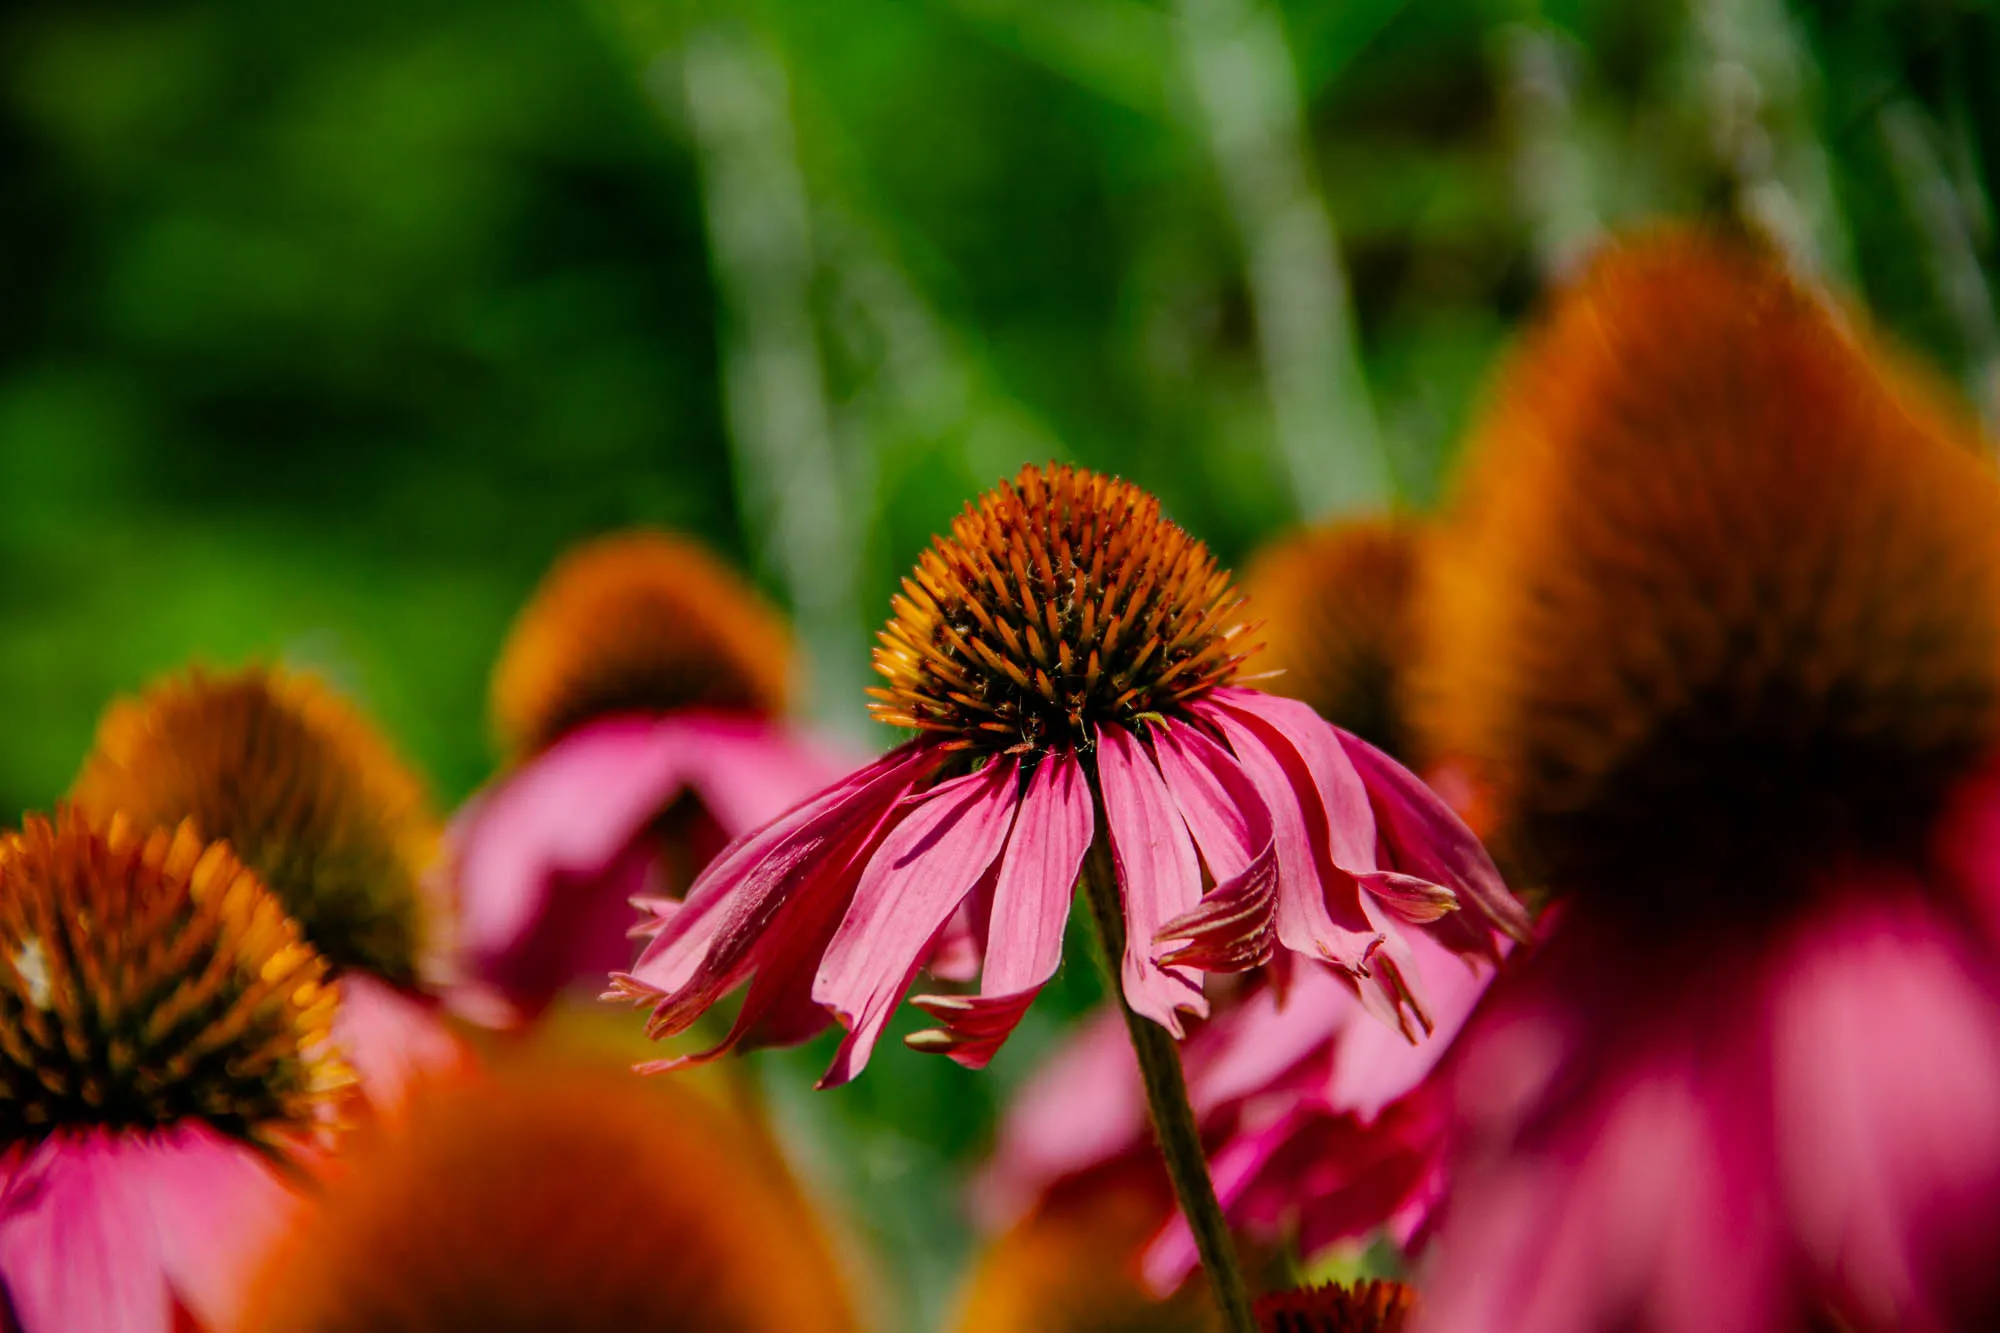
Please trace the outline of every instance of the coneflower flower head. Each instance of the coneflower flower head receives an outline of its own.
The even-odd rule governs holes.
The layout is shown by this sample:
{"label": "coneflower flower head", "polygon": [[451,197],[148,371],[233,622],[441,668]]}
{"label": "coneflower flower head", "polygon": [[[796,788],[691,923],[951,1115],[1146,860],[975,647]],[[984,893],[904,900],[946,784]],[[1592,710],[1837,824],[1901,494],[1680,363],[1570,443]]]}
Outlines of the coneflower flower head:
{"label": "coneflower flower head", "polygon": [[1368,1280],[1345,1286],[1331,1284],[1272,1295],[1259,1300],[1256,1309],[1260,1333],[1403,1333],[1417,1304],[1414,1291],[1394,1281]]}
{"label": "coneflower flower head", "polygon": [[644,927],[654,940],[613,992],[652,1004],[654,1035],[670,1036],[755,974],[735,1027],[722,1046],[802,1040],[835,1014],[850,1030],[827,1081],[857,1073],[918,969],[957,934],[984,960],[978,994],[918,997],[943,1026],[912,1041],[974,1067],[985,1064],[1058,965],[1072,888],[1094,839],[1105,837],[1124,910],[1123,992],[1130,1009],[1179,1034],[1182,1014],[1206,1012],[1197,969],[1240,970],[1265,962],[1277,944],[1335,964],[1383,1018],[1414,1036],[1429,1021],[1403,931],[1429,929],[1463,953],[1490,953],[1498,932],[1524,924],[1482,848],[1444,806],[1399,765],[1301,706],[1233,683],[1252,642],[1231,583],[1205,550],[1131,485],[1072,467],[1028,468],[968,507],[907,580],[877,654],[876,715],[918,737],[730,847],[677,905]]}
{"label": "coneflower flower head", "polygon": [[224,839],[269,888],[327,963],[343,991],[339,1039],[372,1097],[393,1099],[414,1067],[457,1059],[463,1051],[437,1020],[424,993],[435,982],[447,919],[439,894],[428,879],[440,832],[421,782],[363,714],[311,675],[254,667],[220,675],[199,670],[155,683],[137,698],[116,700],[106,711],[70,794],[77,807],[101,822],[121,813],[141,829],[190,823],[207,839]]}
{"label": "coneflower flower head", "polygon": [[1253,672],[1275,672],[1264,688],[1303,701],[1330,721],[1409,763],[1412,737],[1405,711],[1403,676],[1412,661],[1415,624],[1412,608],[1424,535],[1422,527],[1410,520],[1376,519],[1338,523],[1299,531],[1263,547],[1251,558],[1242,579],[1250,610],[1260,620],[1263,649],[1249,664]]}
{"label": "coneflower flower head", "polygon": [[764,717],[782,715],[791,695],[794,645],[779,615],[744,581],[696,542],[666,532],[640,529],[598,537],[575,548],[555,563],[515,621],[493,673],[492,706],[495,728],[508,754],[520,760],[539,753],[576,728],[603,717],[701,710]]}
{"label": "coneflower flower head", "polygon": [[358,1132],[335,1179],[302,1211],[255,1282],[237,1333],[489,1333],[557,1329],[580,1333],[845,1333],[858,1327],[845,1285],[820,1223],[768,1144],[681,1084],[640,1083],[626,1074],[545,1058],[512,1061],[488,1076],[425,1087],[398,1120]]}
{"label": "coneflower flower head", "polygon": [[221,675],[198,670],[153,684],[139,697],[114,701],[99,724],[96,742],[72,786],[71,800],[100,821],[122,811],[141,827],[169,827],[190,819],[207,839],[228,839],[238,855],[262,877],[330,963],[404,985],[416,983],[436,922],[421,882],[439,833],[421,783],[363,715],[310,675],[254,667]]}
{"label": "coneflower flower head", "polygon": [[1458,1160],[1420,1324],[1529,1333],[1831,1326],[1912,1331],[1991,1326],[2000,1307],[1993,1252],[2000,1225],[2000,872],[1991,843],[1966,853],[1956,823],[1994,824],[2000,721],[2000,482],[1971,432],[1852,322],[1753,248],[1682,234],[1609,250],[1524,345],[1475,450],[1462,527],[1433,552],[1429,687],[1434,749],[1469,760],[1509,841],[1566,899],[1542,946],[1494,996],[1455,1059]]}
{"label": "coneflower flower head", "polygon": [[308,1148],[336,1126],[338,1097],[352,1081],[331,1040],[337,1001],[323,962],[276,899],[224,843],[205,843],[190,823],[143,833],[122,816],[99,828],[67,809],[53,823],[34,815],[0,841],[0,1277],[24,1333],[82,1329],[166,1330],[176,1301],[208,1313],[230,1298],[225,1275],[252,1239],[241,1230],[281,1188],[271,1173],[274,1158]]}
{"label": "coneflower flower head", "polygon": [[635,530],[593,539],[557,559],[516,619],[493,671],[491,711],[511,766],[455,817],[448,844],[461,906],[456,944],[469,982],[454,995],[506,1022],[534,1016],[564,987],[582,978],[600,990],[605,974],[632,963],[629,899],[676,894],[728,839],[759,826],[849,767],[783,717],[792,689],[793,643],[779,615],[742,579],[692,540],[658,531]]}
{"label": "coneflower flower head", "polygon": [[1431,648],[1418,690],[1430,743],[1482,775],[1503,838],[1551,888],[1610,894],[1650,915],[1666,900],[1686,922],[1783,902],[1819,867],[1844,857],[1910,856],[1918,851],[1945,794],[2000,738],[2000,538],[1994,477],[1970,430],[1929,398],[1820,296],[1790,282],[1763,256],[1698,237],[1668,237],[1603,262],[1516,356],[1473,458],[1459,521],[1436,546],[1424,605]]}

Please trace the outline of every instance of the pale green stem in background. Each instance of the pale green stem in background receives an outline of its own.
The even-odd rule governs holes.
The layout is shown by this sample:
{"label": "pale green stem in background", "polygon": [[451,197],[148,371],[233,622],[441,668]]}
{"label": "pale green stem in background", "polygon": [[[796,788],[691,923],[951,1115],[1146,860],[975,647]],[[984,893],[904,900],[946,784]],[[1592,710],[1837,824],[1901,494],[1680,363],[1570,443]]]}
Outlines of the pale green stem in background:
{"label": "pale green stem in background", "polygon": [[1542,22],[1532,20],[1505,25],[1495,34],[1494,61],[1510,148],[1513,193],[1518,212],[1528,224],[1537,273],[1544,286],[1557,285],[1570,278],[1602,237],[1602,225],[1593,205],[1589,163],[1574,137],[1569,52],[1560,36]]}
{"label": "pale green stem in background", "polygon": [[1851,247],[1835,201],[1827,154],[1810,129],[1804,104],[1809,67],[1799,36],[1781,0],[1691,0],[1713,154],[1735,186],[1734,210],[1744,223],[1775,245],[1798,274],[1845,277],[1852,274]]}
{"label": "pale green stem in background", "polygon": [[855,509],[835,450],[811,299],[815,265],[811,213],[795,142],[786,72],[768,48],[746,35],[711,27],[691,35],[681,57],[684,110],[698,164],[712,268],[724,313],[722,368],[737,490],[761,565],[784,587],[808,661],[814,712],[826,720],[858,720],[866,655],[856,585],[858,535],[848,522]]}
{"label": "pale green stem in background", "polygon": [[[1257,1333],[1246,1284],[1233,1240],[1213,1187],[1174,1038],[1159,1024],[1134,1012],[1125,1000],[1120,980],[1126,941],[1122,903],[1108,842],[1100,831],[1086,858],[1080,882],[1100,944],[1108,992],[1123,1016],[1142,1077],[1157,1144],[1183,1217],[1189,1225],[1225,1333]],[[1107,827],[1099,804],[1098,828]]]}
{"label": "pale green stem in background", "polygon": [[1975,183],[1966,183],[1970,198],[1949,178],[1935,145],[1935,128],[1921,108],[1903,97],[1886,102],[1876,116],[1890,163],[1915,224],[1925,240],[1925,258],[1941,304],[1951,320],[1963,348],[1967,386],[1990,433],[2000,426],[2000,321],[1973,240],[1973,223],[1986,204]]}
{"label": "pale green stem in background", "polygon": [[1280,17],[1265,0],[1179,0],[1177,28],[1182,59],[1195,95],[1194,103],[1246,261],[1248,285],[1278,453],[1299,513],[1308,518],[1382,506],[1390,499],[1391,479],[1359,354],[1348,287],[1331,217],[1318,191],[1299,80]]}

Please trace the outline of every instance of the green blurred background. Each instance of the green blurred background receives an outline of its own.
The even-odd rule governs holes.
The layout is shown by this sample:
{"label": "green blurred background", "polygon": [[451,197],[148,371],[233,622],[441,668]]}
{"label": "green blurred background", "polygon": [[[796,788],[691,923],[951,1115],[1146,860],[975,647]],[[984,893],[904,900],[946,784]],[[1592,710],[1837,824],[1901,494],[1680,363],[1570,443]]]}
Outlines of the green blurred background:
{"label": "green blurred background", "polygon": [[[1288,524],[1346,509],[1429,506],[1506,332],[1602,232],[1668,215],[1734,218],[1863,299],[1991,415],[2000,394],[1988,193],[2000,155],[2000,19],[1986,3],[1288,3],[1265,0],[792,0],[694,5],[663,0],[25,1],[1,18],[0,268],[0,809],[45,807],[65,788],[104,700],[184,661],[278,657],[323,668],[376,710],[454,804],[488,774],[485,675],[510,614],[555,552],[584,534],[642,521],[698,532],[799,616],[822,721],[860,734],[866,640],[901,569],[965,499],[1026,459],[1066,457],[1135,478],[1230,560]],[[986,1077],[888,1045],[858,1086],[816,1098],[802,1092],[824,1051],[760,1057],[759,1071],[821,1184],[845,1197],[899,1322],[932,1327],[968,1243],[956,1192],[1006,1090],[1096,986],[1079,964]]]}

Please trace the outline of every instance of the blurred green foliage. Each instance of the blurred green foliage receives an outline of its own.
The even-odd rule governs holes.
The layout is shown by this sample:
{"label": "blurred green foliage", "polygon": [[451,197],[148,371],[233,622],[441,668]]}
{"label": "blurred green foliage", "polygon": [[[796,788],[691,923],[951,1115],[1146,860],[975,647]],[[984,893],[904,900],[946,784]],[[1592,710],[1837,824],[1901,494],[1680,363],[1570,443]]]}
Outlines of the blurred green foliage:
{"label": "blurred green foliage", "polygon": [[[1427,507],[1505,336],[1591,228],[1702,214],[1794,221],[1799,250],[1991,407],[1996,386],[1990,200],[2000,136],[2000,14],[1971,0],[1878,3],[1298,0],[739,0],[513,0],[258,4],[243,0],[24,0],[0,20],[0,235],[7,279],[0,334],[0,808],[45,807],[64,790],[104,700],[182,662],[276,656],[325,668],[379,713],[453,803],[487,774],[484,675],[513,608],[554,553],[584,533],[642,521],[699,532],[783,598],[801,596],[750,499],[762,483],[729,369],[747,346],[804,347],[835,480],[815,501],[847,525],[856,645],[914,552],[966,498],[1024,459],[1059,454],[1134,477],[1230,559],[1302,514],[1275,439],[1269,288],[1251,281],[1241,166],[1191,76],[1202,59],[1239,72],[1245,98],[1296,85],[1297,181],[1335,233],[1392,502]],[[888,1045],[857,1087],[808,1099],[813,1052],[767,1061],[763,1079],[834,1185],[853,1191],[914,1328],[934,1319],[965,1241],[950,1170],[977,1157],[1000,1094],[1097,985],[1077,964],[988,1077]],[[713,49],[750,53],[777,83],[729,85],[779,118],[744,142],[798,176],[804,250],[717,243],[716,195],[738,140],[704,140],[693,63]],[[750,181],[748,228],[787,197]]]}

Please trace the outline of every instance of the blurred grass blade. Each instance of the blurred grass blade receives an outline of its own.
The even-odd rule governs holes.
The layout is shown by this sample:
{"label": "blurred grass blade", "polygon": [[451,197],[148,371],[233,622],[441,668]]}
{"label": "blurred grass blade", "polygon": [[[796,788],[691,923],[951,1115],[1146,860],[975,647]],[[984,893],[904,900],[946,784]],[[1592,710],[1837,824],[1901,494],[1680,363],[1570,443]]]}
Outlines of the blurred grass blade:
{"label": "blurred grass blade", "polygon": [[1255,321],[1278,450],[1300,515],[1311,519],[1340,511],[1381,507],[1390,496],[1390,479],[1369,390],[1361,367],[1348,287],[1330,215],[1316,185],[1298,78],[1279,15],[1259,0],[1181,0],[1178,31],[1199,117],[1245,257]]}

